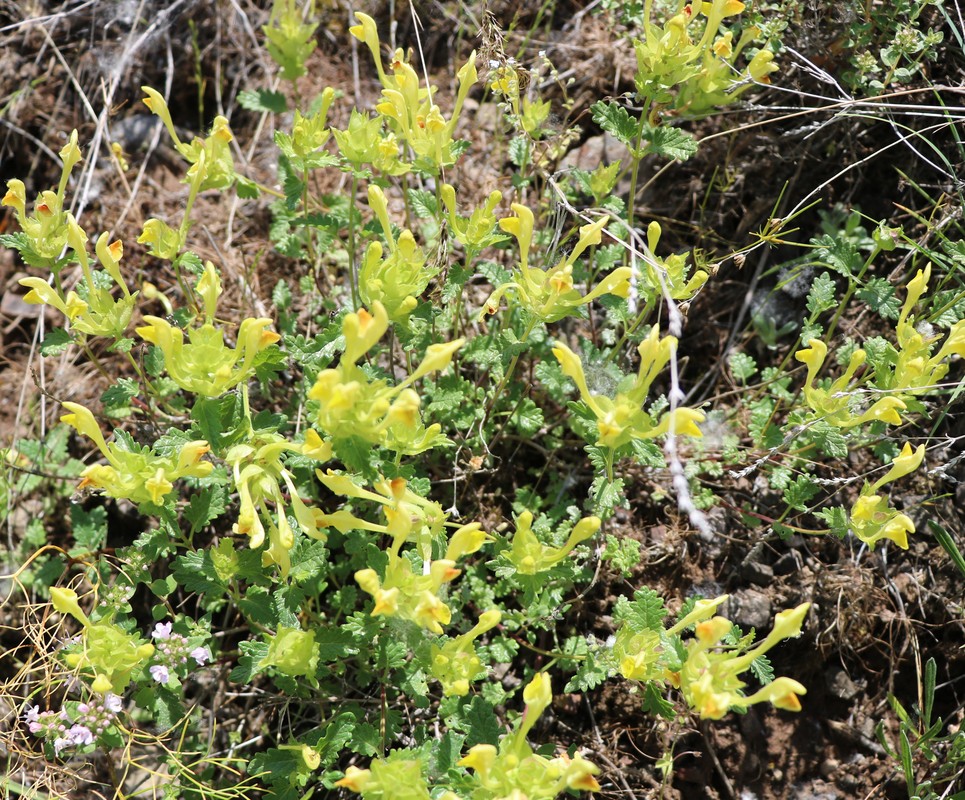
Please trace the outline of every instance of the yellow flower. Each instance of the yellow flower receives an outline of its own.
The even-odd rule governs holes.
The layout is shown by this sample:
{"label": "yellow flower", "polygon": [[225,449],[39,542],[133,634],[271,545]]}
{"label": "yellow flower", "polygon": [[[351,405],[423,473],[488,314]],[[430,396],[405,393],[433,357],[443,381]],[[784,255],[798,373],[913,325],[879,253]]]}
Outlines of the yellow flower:
{"label": "yellow flower", "polygon": [[925,454],[925,445],[921,444],[913,452],[910,443],[906,442],[903,446],[901,453],[894,460],[888,472],[872,485],[871,489],[875,492],[885,484],[892,482],[918,469],[922,462]]}
{"label": "yellow flower", "polygon": [[163,96],[156,90],[147,86],[142,86],[141,88],[147,96],[142,102],[156,115],[160,117],[176,147],[180,152],[184,146],[178,136],[167,104]]}
{"label": "yellow flower", "polygon": [[[368,769],[363,770],[354,766],[350,766],[345,770],[345,775],[341,780],[336,781],[334,785],[349,789],[351,791],[358,793],[362,793],[366,785],[370,781],[371,773]],[[365,16],[358,14],[356,16]]]}
{"label": "yellow flower", "polygon": [[88,304],[83,300],[72,290],[68,292],[66,298],[62,299],[48,283],[39,277],[29,277],[20,279],[20,284],[31,289],[24,297],[24,301],[30,304],[46,304],[58,309],[68,320],[72,322],[85,313],[88,309]]}
{"label": "yellow flower", "polygon": [[802,707],[797,696],[806,694],[807,690],[802,684],[790,678],[781,676],[748,697],[745,702],[749,704],[764,701],[769,701],[777,708],[790,711],[799,712]]}
{"label": "yellow flower", "polygon": [[827,356],[827,347],[822,340],[811,338],[808,343],[808,348],[800,350],[795,353],[795,359],[807,365],[808,369],[806,383],[808,387],[811,387]]}
{"label": "yellow flower", "polygon": [[117,240],[112,243],[108,243],[108,232],[103,232],[95,244],[95,251],[102,267],[122,289],[126,296],[130,294],[120,270],[120,261],[123,256],[123,244],[121,240]]}
{"label": "yellow flower", "polygon": [[528,264],[528,256],[533,234],[535,219],[533,212],[526,206],[518,203],[512,203],[511,208],[516,216],[499,219],[499,228],[517,238],[520,250],[520,263],[525,268]]}
{"label": "yellow flower", "polygon": [[25,185],[20,179],[12,179],[6,183],[8,190],[0,202],[0,205],[9,206],[13,207],[19,222],[23,225],[24,218],[26,217],[26,202]]}
{"label": "yellow flower", "polygon": [[110,452],[99,426],[90,410],[79,404],[66,401],[62,405],[69,413],[61,416],[60,421],[73,427],[80,433],[93,441],[102,453],[110,459]]}
{"label": "yellow flower", "polygon": [[491,769],[497,758],[498,752],[495,746],[488,744],[477,744],[470,748],[466,755],[457,762],[457,766],[460,766],[472,769],[479,774],[480,778],[485,781]]}
{"label": "yellow flower", "polygon": [[50,589],[51,601],[57,611],[63,615],[70,615],[85,626],[89,625],[89,621],[86,615],[81,609],[78,602],[78,597],[75,591],[69,588],[51,587]]}
{"label": "yellow flower", "polygon": [[173,488],[173,484],[168,480],[163,469],[159,467],[153,476],[145,482],[145,488],[148,492],[153,503],[160,506],[164,504],[164,496],[170,492]]}
{"label": "yellow flower", "polygon": [[383,69],[380,50],[380,42],[376,23],[372,17],[361,12],[355,11],[355,16],[360,22],[360,24],[349,27],[349,33],[367,46],[371,53],[377,69],[380,81],[383,85],[387,85],[387,79]]}

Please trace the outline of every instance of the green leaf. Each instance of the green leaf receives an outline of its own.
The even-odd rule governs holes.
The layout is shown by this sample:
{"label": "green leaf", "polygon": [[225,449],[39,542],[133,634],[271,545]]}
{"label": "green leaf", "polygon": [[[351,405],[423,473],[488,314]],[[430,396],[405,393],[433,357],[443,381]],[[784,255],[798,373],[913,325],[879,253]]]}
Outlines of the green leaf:
{"label": "green leaf", "polygon": [[443,737],[433,742],[429,762],[429,769],[430,777],[442,777],[455,767],[461,756],[462,748],[467,737],[447,730]]}
{"label": "green leaf", "polygon": [[597,660],[593,652],[588,652],[582,661],[576,673],[569,681],[564,688],[564,692],[584,692],[594,688],[604,682],[613,674],[613,670],[606,664]]}
{"label": "green leaf", "polygon": [[544,426],[544,419],[542,410],[533,400],[528,397],[524,397],[520,403],[517,409],[515,418],[519,432],[524,436],[534,436]]}
{"label": "green leaf", "polygon": [[226,510],[227,493],[224,487],[220,485],[211,485],[203,488],[200,492],[193,495],[183,513],[186,520],[191,523],[191,533],[195,534],[211,521],[220,516]]}
{"label": "green leaf", "polygon": [[101,401],[108,416],[120,416],[114,412],[129,410],[131,399],[139,393],[140,387],[134,379],[128,378],[118,378],[101,396]]}
{"label": "green leaf", "polygon": [[597,475],[591,485],[590,496],[593,506],[593,513],[605,519],[613,515],[616,508],[625,504],[624,481],[621,477],[610,482],[605,475]]}
{"label": "green leaf", "polygon": [[57,260],[38,254],[34,248],[28,236],[22,232],[0,235],[0,245],[17,251],[28,266],[58,272],[72,257],[68,255],[61,259]]}
{"label": "green leaf", "polygon": [[282,92],[260,89],[262,90],[245,90],[240,92],[237,97],[238,104],[245,109],[261,113],[268,112],[281,114],[287,111],[287,100]]}
{"label": "green leaf", "polygon": [[269,654],[269,643],[260,641],[243,641],[239,643],[239,648],[243,654],[238,658],[238,664],[229,675],[229,680],[236,683],[245,685],[251,683],[253,677],[260,672],[260,664]]}
{"label": "green leaf", "polygon": [[[298,206],[303,198],[305,187],[304,183],[294,168],[290,157],[282,154],[278,157],[278,176],[281,181],[285,197],[285,205],[287,209],[292,210]],[[283,148],[284,140],[278,132],[275,136],[275,141],[279,148]]]}
{"label": "green leaf", "polygon": [[661,692],[659,687],[651,682],[646,684],[641,710],[668,720],[673,720],[676,716],[674,709],[673,704],[666,699]]}
{"label": "green leaf", "polygon": [[627,146],[634,145],[640,129],[638,120],[631,118],[626,108],[614,102],[600,101],[591,105],[592,118],[602,129],[612,135]]}
{"label": "green leaf", "polygon": [[155,345],[150,345],[147,350],[143,358],[144,367],[148,375],[152,377],[159,377],[164,370],[164,358],[163,351]]}
{"label": "green leaf", "polygon": [[614,608],[614,619],[618,622],[624,623],[635,632],[641,632],[649,630],[658,631],[663,631],[663,621],[667,614],[662,597],[656,592],[647,587],[643,587],[634,593],[634,599],[631,601],[624,597],[618,599]]}
{"label": "green leaf", "polygon": [[842,507],[831,507],[833,508],[822,509],[816,512],[816,516],[824,520],[828,524],[831,534],[843,539],[849,528],[849,520],[847,511]]}
{"label": "green leaf", "polygon": [[660,446],[652,440],[633,439],[630,444],[633,456],[637,462],[646,467],[657,469],[662,469],[666,467],[666,463],[663,452]]}
{"label": "green leaf", "polygon": [[238,397],[233,392],[222,397],[216,398],[198,397],[192,409],[191,416],[196,423],[202,439],[206,440],[214,451],[220,451],[224,445],[223,440],[226,434],[233,430],[237,425],[236,414],[239,409]]}
{"label": "green leaf", "polygon": [[265,587],[249,587],[244,597],[238,601],[238,608],[252,623],[269,627],[273,627],[278,624],[278,617],[271,596]]}
{"label": "green leaf", "polygon": [[71,526],[72,533],[77,546],[70,551],[72,556],[95,552],[104,546],[107,538],[107,510],[101,506],[97,506],[86,512],[80,504],[74,504],[70,506]]}
{"label": "green leaf", "polygon": [[461,729],[467,734],[465,742],[465,747],[470,748],[477,744],[498,744],[501,731],[493,706],[479,695],[474,696],[464,714],[465,727]]}
{"label": "green leaf", "polygon": [[354,636],[348,631],[337,628],[321,628],[316,630],[316,640],[319,651],[319,659],[323,662],[343,659],[358,652],[358,647]]}
{"label": "green leaf", "polygon": [[965,576],[965,559],[951,535],[939,524],[932,520],[928,520],[928,525],[932,533],[942,546],[961,573]]}
{"label": "green leaf", "polygon": [[837,304],[836,297],[837,292],[835,284],[829,273],[822,272],[815,279],[808,294],[807,301],[807,309],[814,316],[824,312]]}
{"label": "green leaf", "polygon": [[187,552],[174,560],[172,574],[185,591],[192,593],[219,595],[224,593],[225,584],[219,576],[214,566],[210,552],[206,550]]}
{"label": "green leaf", "polygon": [[666,126],[653,127],[645,126],[643,132],[644,138],[648,139],[647,153],[658,155],[670,159],[681,161],[686,161],[698,151],[698,145],[696,139],[690,134],[678,128]]}
{"label": "green leaf", "polygon": [[136,701],[138,706],[149,709],[153,716],[154,723],[160,730],[172,729],[184,715],[185,711],[183,703],[178,695],[170,690],[155,686],[141,688],[136,695]]}
{"label": "green leaf", "polygon": [[610,563],[612,567],[625,577],[629,577],[641,560],[641,543],[636,539],[625,536],[617,537],[606,533],[604,551],[601,555],[601,559]]}
{"label": "green leaf", "polygon": [[344,712],[339,714],[326,725],[324,733],[317,741],[314,746],[318,752],[321,760],[321,766],[326,767],[334,763],[339,757],[343,748],[352,740],[357,723],[355,715],[349,712]]}
{"label": "green leaf", "polygon": [[304,787],[311,776],[311,771],[307,769],[300,751],[297,747],[288,747],[284,748],[270,748],[253,756],[247,766],[248,775],[257,776],[259,780],[278,788],[285,792],[295,786]]}
{"label": "green leaf", "polygon": [[275,307],[280,311],[286,311],[291,307],[293,296],[287,281],[281,278],[276,284],[272,292],[272,301]]}
{"label": "green leaf", "polygon": [[292,553],[292,567],[289,578],[292,583],[298,584],[303,583],[321,574],[329,563],[329,554],[324,542],[313,540],[300,539]]}
{"label": "green leaf", "polygon": [[849,452],[846,438],[840,428],[832,425],[825,420],[819,418],[809,429],[809,433],[812,439],[825,454],[831,458],[842,459],[846,458]]}
{"label": "green leaf", "polygon": [[572,383],[563,372],[559,362],[555,359],[542,359],[535,366],[535,376],[550,395],[556,398],[564,398],[572,389]]}
{"label": "green leaf", "polygon": [[823,258],[828,266],[846,277],[855,277],[860,271],[864,262],[860,252],[854,243],[843,237],[837,236],[825,235],[811,241],[819,246],[818,256]]}
{"label": "green leaf", "polygon": [[382,738],[377,728],[368,723],[362,723],[357,726],[353,734],[352,749],[361,755],[371,757],[382,751]]}
{"label": "green leaf", "polygon": [[236,174],[235,179],[235,187],[238,198],[246,200],[256,199],[260,196],[261,190],[255,182],[245,177]]}
{"label": "green leaf", "polygon": [[171,594],[177,587],[177,583],[176,579],[172,574],[155,580],[150,584],[151,591],[159,597],[164,598]]}
{"label": "green leaf", "polygon": [[509,160],[517,167],[524,167],[530,162],[530,141],[526,136],[520,135],[510,141],[508,149]]}
{"label": "green leaf", "polygon": [[819,487],[809,475],[799,475],[796,479],[785,488],[783,497],[788,506],[799,511],[806,511],[808,502],[820,491]]}
{"label": "green leaf", "polygon": [[409,202],[415,215],[421,219],[434,219],[438,211],[438,203],[437,199],[433,193],[427,191],[415,189],[408,189],[407,194]]}
{"label": "green leaf", "polygon": [[68,332],[61,328],[53,328],[45,336],[40,348],[41,353],[44,357],[48,357],[62,354],[73,342],[72,338]]}
{"label": "green leaf", "polygon": [[766,655],[761,655],[753,660],[750,665],[750,671],[763,686],[774,681],[774,671],[770,661]]}
{"label": "green leaf", "polygon": [[327,368],[332,362],[344,343],[339,325],[332,324],[318,334],[310,338],[300,335],[284,337],[284,343],[286,348],[296,362],[309,371],[315,373]]}
{"label": "green leaf", "polygon": [[756,361],[749,355],[743,352],[732,352],[728,360],[731,372],[735,378],[743,384],[756,373],[758,369]]}
{"label": "green leaf", "polygon": [[898,318],[901,307],[901,301],[896,297],[895,288],[886,278],[874,277],[863,287],[856,292],[856,296],[868,305],[870,309],[885,319],[894,320]]}

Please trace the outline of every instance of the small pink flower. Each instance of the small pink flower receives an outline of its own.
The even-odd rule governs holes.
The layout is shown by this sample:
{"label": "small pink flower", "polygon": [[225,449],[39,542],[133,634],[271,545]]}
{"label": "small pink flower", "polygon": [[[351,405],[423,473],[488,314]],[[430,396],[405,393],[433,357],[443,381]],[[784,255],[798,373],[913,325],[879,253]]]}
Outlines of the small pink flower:
{"label": "small pink flower", "polygon": [[162,665],[154,665],[149,668],[149,672],[156,682],[163,684],[167,684],[170,678],[168,668]]}
{"label": "small pink flower", "polygon": [[105,708],[112,713],[116,713],[120,711],[123,705],[122,697],[112,693],[107,693],[104,697],[103,703]]}
{"label": "small pink flower", "polygon": [[93,733],[86,726],[74,724],[67,734],[67,738],[72,744],[79,745],[88,745],[93,743],[94,739]]}
{"label": "small pink flower", "polygon": [[161,639],[161,640],[170,638],[172,630],[173,624],[172,622],[159,623],[156,624],[151,636],[156,639]]}
{"label": "small pink flower", "polygon": [[204,646],[200,646],[191,651],[190,656],[196,661],[198,665],[203,665],[211,661],[212,656],[208,647]]}

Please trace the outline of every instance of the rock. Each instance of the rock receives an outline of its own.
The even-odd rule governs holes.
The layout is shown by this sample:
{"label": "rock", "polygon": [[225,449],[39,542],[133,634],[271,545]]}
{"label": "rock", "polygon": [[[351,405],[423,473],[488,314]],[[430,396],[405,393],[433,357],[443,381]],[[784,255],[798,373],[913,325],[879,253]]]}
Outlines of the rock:
{"label": "rock", "polygon": [[851,700],[861,691],[861,687],[853,681],[850,678],[844,669],[836,665],[829,668],[825,674],[828,690],[835,696],[844,700]]}
{"label": "rock", "polygon": [[790,550],[777,559],[773,566],[773,572],[777,575],[788,575],[798,571],[803,566],[803,560],[799,551],[795,550]]}
{"label": "rock", "polygon": [[610,164],[629,158],[629,152],[625,145],[608,133],[591,137],[578,147],[568,152],[560,162],[560,169],[571,168],[575,167],[590,172],[602,164]]}
{"label": "rock", "polygon": [[754,561],[746,561],[741,565],[740,574],[742,578],[758,586],[766,586],[770,584],[774,576],[774,570],[770,565]]}
{"label": "rock", "polygon": [[772,603],[766,594],[755,589],[743,589],[734,593],[728,602],[726,615],[737,624],[746,630],[752,627],[759,631],[769,629],[772,619]]}

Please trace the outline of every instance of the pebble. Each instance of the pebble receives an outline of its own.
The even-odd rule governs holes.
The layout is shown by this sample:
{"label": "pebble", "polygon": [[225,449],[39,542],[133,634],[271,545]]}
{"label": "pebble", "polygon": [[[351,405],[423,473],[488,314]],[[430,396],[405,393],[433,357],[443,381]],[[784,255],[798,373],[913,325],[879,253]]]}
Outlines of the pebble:
{"label": "pebble", "polygon": [[774,570],[770,565],[753,561],[742,563],[740,571],[741,577],[749,582],[759,586],[767,586],[772,582],[774,575]]}
{"label": "pebble", "polygon": [[840,766],[840,762],[833,758],[825,758],[820,765],[819,770],[822,777],[829,780],[833,774],[837,771]]}

